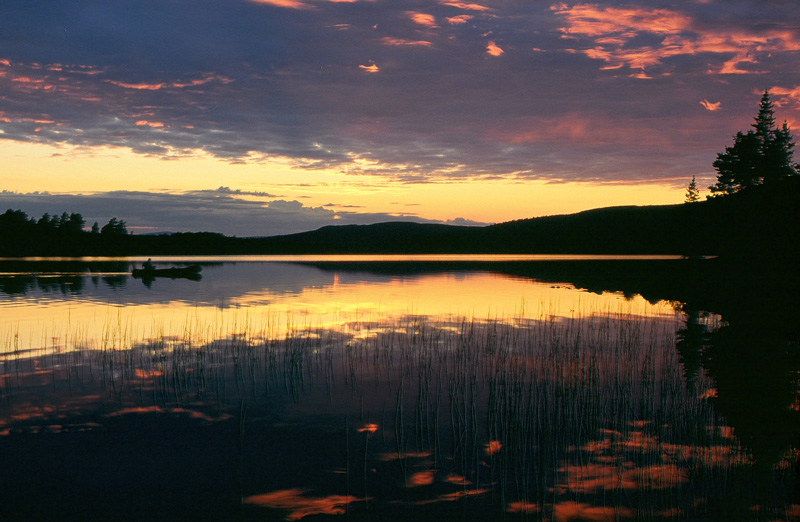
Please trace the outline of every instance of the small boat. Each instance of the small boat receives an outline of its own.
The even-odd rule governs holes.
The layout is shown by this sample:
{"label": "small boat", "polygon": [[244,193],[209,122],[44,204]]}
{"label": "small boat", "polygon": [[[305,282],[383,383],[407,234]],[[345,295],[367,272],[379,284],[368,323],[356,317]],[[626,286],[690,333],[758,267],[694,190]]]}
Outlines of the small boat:
{"label": "small boat", "polygon": [[157,268],[135,268],[131,271],[134,278],[149,279],[153,279],[157,277],[163,277],[175,279],[177,278],[196,279],[201,279],[200,273],[203,268],[199,265],[191,265],[183,267],[176,267],[156,269]]}

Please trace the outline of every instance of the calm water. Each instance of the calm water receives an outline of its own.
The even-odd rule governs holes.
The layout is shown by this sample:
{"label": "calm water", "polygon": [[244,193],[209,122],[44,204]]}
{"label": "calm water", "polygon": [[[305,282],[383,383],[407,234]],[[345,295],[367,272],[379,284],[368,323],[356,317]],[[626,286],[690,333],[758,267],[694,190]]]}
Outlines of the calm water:
{"label": "calm water", "polygon": [[487,257],[157,258],[157,267],[202,263],[202,279],[135,279],[129,273],[145,259],[0,260],[0,520],[347,520],[791,520],[800,513],[796,475],[798,454],[798,365],[796,329],[787,326],[792,313],[772,291],[735,292],[743,301],[674,278],[676,259],[640,259],[631,265],[609,259]]}

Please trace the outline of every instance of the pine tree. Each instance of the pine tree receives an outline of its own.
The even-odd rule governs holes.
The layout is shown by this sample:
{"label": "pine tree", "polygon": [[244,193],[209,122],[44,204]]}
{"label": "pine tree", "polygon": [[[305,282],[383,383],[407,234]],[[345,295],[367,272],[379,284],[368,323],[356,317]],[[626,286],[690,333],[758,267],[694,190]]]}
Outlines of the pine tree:
{"label": "pine tree", "polygon": [[692,179],[687,188],[686,193],[685,199],[685,203],[694,203],[699,201],[700,197],[699,192],[696,181],[696,177],[693,175]]}
{"label": "pine tree", "polygon": [[725,152],[717,154],[717,158],[713,165],[718,174],[716,185],[709,187],[713,195],[731,194],[748,187],[771,182],[789,176],[797,175],[799,166],[792,161],[794,143],[786,121],[781,128],[777,127],[774,115],[774,106],[770,99],[769,91],[765,91],[759,105],[759,111],[752,126],[754,128],[746,133],[739,132],[735,135],[733,146],[725,148]]}

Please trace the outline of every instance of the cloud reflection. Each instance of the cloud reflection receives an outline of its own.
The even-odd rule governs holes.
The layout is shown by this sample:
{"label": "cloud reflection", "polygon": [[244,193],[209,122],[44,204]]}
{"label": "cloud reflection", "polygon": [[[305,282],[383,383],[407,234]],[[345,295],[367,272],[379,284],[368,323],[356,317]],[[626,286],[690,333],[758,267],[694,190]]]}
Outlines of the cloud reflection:
{"label": "cloud reflection", "polygon": [[594,506],[590,504],[571,501],[566,501],[553,505],[554,522],[600,521],[611,521],[618,520],[622,518],[633,518],[635,513],[631,509],[622,507]]}
{"label": "cloud reflection", "polygon": [[286,520],[290,521],[299,520],[305,517],[315,515],[340,515],[346,513],[346,506],[351,503],[366,500],[349,495],[330,495],[326,497],[315,497],[305,496],[308,490],[297,488],[275,491],[274,492],[250,496],[244,499],[242,503],[289,511]]}

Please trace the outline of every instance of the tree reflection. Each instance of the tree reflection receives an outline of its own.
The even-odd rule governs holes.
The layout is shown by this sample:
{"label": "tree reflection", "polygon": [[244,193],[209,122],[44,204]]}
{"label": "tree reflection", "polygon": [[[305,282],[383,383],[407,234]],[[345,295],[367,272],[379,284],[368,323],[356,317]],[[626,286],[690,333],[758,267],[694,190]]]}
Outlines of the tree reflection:
{"label": "tree reflection", "polygon": [[704,319],[705,313],[684,304],[685,326],[678,331],[676,345],[684,369],[687,386],[693,386],[702,370],[713,381],[716,393],[710,398],[718,411],[727,418],[741,444],[751,451],[757,468],[767,470],[780,463],[791,448],[797,448],[800,441],[800,412],[797,407],[800,387],[800,351],[797,340],[792,338],[790,319],[778,313],[766,320],[765,314],[748,315],[731,311],[721,326],[710,331]]}
{"label": "tree reflection", "polygon": [[126,284],[130,270],[128,261],[85,261],[81,260],[69,261],[54,260],[40,261],[0,261],[0,293],[8,295],[24,295],[35,291],[68,295],[82,294],[90,281],[95,287],[101,282],[112,289],[123,288]]}
{"label": "tree reflection", "polygon": [[706,321],[708,314],[702,311],[694,309],[687,305],[682,305],[681,309],[685,316],[685,327],[680,329],[676,334],[676,348],[680,355],[680,360],[683,367],[687,388],[692,389],[701,373],[703,353],[709,341],[709,333]]}
{"label": "tree reflection", "polygon": [[778,463],[790,448],[797,445],[800,425],[800,413],[797,409],[799,360],[798,355],[798,345],[782,337],[778,332],[743,324],[728,324],[713,332],[709,338],[709,344],[703,355],[703,366],[716,384],[717,396],[712,399],[719,411],[727,417],[741,443],[751,450],[757,465],[770,467]]}

